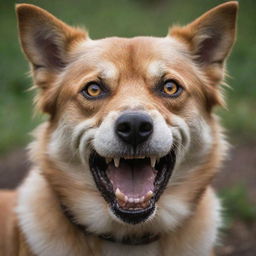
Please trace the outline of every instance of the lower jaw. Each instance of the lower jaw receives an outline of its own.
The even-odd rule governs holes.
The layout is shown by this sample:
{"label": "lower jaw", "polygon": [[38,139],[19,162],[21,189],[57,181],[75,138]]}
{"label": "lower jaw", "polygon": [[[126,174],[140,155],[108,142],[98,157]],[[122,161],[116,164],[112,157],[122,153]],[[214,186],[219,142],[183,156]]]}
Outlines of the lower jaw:
{"label": "lower jaw", "polygon": [[115,216],[119,219],[126,223],[135,225],[146,221],[152,216],[155,211],[155,203],[151,202],[147,208],[136,210],[130,210],[124,209],[119,206],[117,202],[115,202],[111,204],[111,209]]}
{"label": "lower jaw", "polygon": [[134,224],[132,225],[143,223],[153,217],[155,212],[156,207],[155,205],[160,196],[163,192],[171,176],[174,166],[176,157],[173,149],[169,154],[165,156],[167,163],[169,160],[168,164],[163,171],[162,169],[160,173],[161,184],[159,184],[160,181],[156,179],[155,182],[155,186],[158,188],[154,192],[154,196],[150,200],[145,208],[135,209],[126,209],[120,206],[118,202],[113,193],[111,186],[107,185],[107,187],[99,183],[100,176],[97,170],[93,168],[92,160],[92,156],[90,159],[90,165],[93,176],[96,184],[98,188],[102,195],[109,205],[110,208],[114,215],[121,221],[128,224]]}

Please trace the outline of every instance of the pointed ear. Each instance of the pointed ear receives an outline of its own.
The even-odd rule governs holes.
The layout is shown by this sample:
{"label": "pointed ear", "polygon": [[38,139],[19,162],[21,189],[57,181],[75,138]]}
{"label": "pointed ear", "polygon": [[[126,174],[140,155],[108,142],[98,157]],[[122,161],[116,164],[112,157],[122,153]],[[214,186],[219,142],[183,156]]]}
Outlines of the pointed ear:
{"label": "pointed ear", "polygon": [[61,21],[46,11],[36,6],[28,4],[17,4],[16,9],[21,46],[31,65],[34,85],[40,89],[37,94],[35,101],[37,106],[42,111],[54,115],[56,107],[56,97],[57,87],[55,86],[56,76],[62,68],[68,64],[69,60],[69,54],[73,47],[75,47],[77,43],[88,38],[86,31],[71,27]]}
{"label": "pointed ear", "polygon": [[184,27],[174,27],[169,31],[169,35],[185,43],[191,52],[195,61],[203,68],[209,78],[211,83],[215,84],[220,82],[222,80],[224,72],[224,63],[230,52],[236,37],[236,19],[238,7],[238,2],[234,1],[231,1],[220,5],[212,9],[191,23]]}
{"label": "pointed ear", "polygon": [[21,45],[29,61],[30,61],[34,68],[42,67],[53,70],[57,70],[65,66],[67,61],[67,53],[75,42],[85,39],[88,35],[84,31],[70,27],[46,11],[36,6],[28,4],[17,4],[16,9]]}

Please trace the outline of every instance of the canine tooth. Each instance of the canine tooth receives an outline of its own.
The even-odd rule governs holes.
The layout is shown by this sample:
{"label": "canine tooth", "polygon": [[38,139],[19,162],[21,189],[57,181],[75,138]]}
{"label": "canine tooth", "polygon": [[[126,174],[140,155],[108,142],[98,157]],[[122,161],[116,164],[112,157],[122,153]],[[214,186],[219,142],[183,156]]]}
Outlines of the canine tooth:
{"label": "canine tooth", "polygon": [[125,194],[125,196],[124,200],[126,204],[128,202],[128,198]]}
{"label": "canine tooth", "polygon": [[121,158],[114,158],[114,164],[117,169],[119,167],[120,159]]}
{"label": "canine tooth", "polygon": [[154,168],[156,163],[156,157],[150,157],[151,163],[151,167]]}
{"label": "canine tooth", "polygon": [[117,188],[115,192],[116,197],[120,197],[121,192],[119,188]]}
{"label": "canine tooth", "polygon": [[117,188],[115,192],[116,197],[119,199],[123,201],[125,201],[125,195],[121,192],[119,188]]}
{"label": "canine tooth", "polygon": [[145,197],[145,201],[144,199],[145,202],[152,198],[153,194],[154,193],[150,190],[151,191],[148,191]]}

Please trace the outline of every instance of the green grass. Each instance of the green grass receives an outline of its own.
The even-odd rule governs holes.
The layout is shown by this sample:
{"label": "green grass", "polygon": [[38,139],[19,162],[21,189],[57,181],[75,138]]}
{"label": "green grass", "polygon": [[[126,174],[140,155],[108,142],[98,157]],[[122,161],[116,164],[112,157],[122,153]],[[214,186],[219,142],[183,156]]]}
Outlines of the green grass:
{"label": "green grass", "polygon": [[[116,35],[121,36],[151,35],[158,36],[165,36],[168,26],[177,21],[181,24],[186,24],[210,8],[225,1],[197,0],[157,0],[78,0],[74,1],[68,0],[62,0],[40,1],[32,0],[26,2],[38,5],[48,10],[71,25],[85,25],[89,30],[92,38],[97,38]],[[29,141],[28,133],[38,123],[38,119],[32,119],[32,93],[25,90],[31,86],[31,81],[26,75],[28,66],[19,48],[17,36],[14,8],[15,1],[0,0],[0,30],[1,34],[0,47],[0,125],[1,129],[0,138],[0,155],[18,146],[23,145]],[[256,87],[255,83],[256,57],[256,35],[255,31],[256,17],[255,13],[256,1],[252,0],[244,0],[240,2],[239,27],[238,40],[228,64],[229,72],[233,78],[228,81],[233,89],[226,91],[229,105],[229,111],[220,111],[223,121],[233,138],[239,138],[245,140],[255,139],[256,129],[255,113],[256,109]]]}
{"label": "green grass", "polygon": [[220,191],[219,195],[222,200],[223,208],[224,208],[223,212],[224,218],[224,224],[225,229],[228,229],[231,224],[236,220],[239,220],[249,224],[256,221],[256,206],[252,204],[248,198],[247,189],[243,184],[238,184],[230,188],[224,189]]}

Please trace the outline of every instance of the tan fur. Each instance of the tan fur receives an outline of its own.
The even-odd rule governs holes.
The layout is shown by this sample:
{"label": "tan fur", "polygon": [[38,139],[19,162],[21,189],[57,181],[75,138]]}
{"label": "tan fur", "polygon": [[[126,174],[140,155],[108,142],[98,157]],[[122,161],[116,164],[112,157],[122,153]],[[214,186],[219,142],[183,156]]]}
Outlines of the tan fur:
{"label": "tan fur", "polygon": [[[30,63],[35,87],[39,90],[36,100],[38,108],[49,115],[49,121],[41,125],[35,132],[35,140],[30,147],[30,158],[34,167],[22,186],[15,192],[0,192],[0,223],[2,227],[0,234],[0,255],[39,256],[58,255],[82,255],[115,256],[142,255],[153,256],[160,255],[187,256],[212,255],[217,235],[217,230],[221,224],[219,215],[220,205],[210,185],[222,162],[227,148],[218,119],[212,112],[213,106],[223,103],[221,91],[218,84],[222,81],[225,69],[225,62],[235,39],[235,26],[237,3],[232,1],[216,7],[185,27],[173,27],[166,38],[143,37],[127,38],[109,38],[98,40],[91,40],[86,31],[68,26],[41,8],[26,4],[19,4],[17,8],[21,45]],[[123,224],[110,214],[109,206],[100,194],[88,169],[88,156],[90,149],[101,150],[106,157],[108,153],[101,143],[100,136],[110,138],[113,122],[123,110],[138,110],[147,112],[162,130],[162,136],[171,131],[178,150],[177,161],[174,171],[167,187],[157,203],[157,210],[151,219],[140,225]],[[119,239],[127,235],[138,236],[148,232],[161,235],[160,240],[145,246],[126,246],[107,242],[97,237],[97,234],[110,233]],[[88,82],[97,81],[99,76],[112,92],[109,96],[99,100],[87,100],[79,93]],[[172,99],[159,96],[154,89],[162,76],[166,79],[173,79],[183,86],[184,91],[179,97]],[[93,235],[86,235],[68,220],[61,210],[60,201],[71,209],[78,223],[85,225]],[[156,136],[155,145],[161,140],[161,134]]]}

